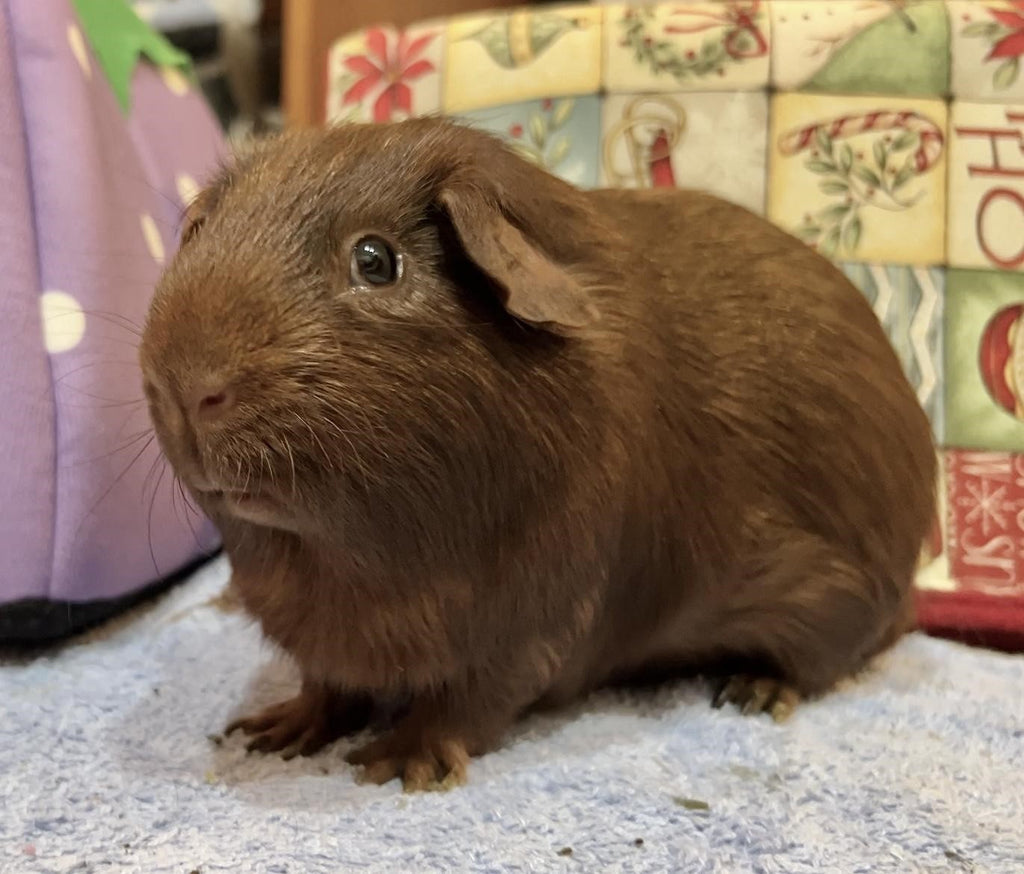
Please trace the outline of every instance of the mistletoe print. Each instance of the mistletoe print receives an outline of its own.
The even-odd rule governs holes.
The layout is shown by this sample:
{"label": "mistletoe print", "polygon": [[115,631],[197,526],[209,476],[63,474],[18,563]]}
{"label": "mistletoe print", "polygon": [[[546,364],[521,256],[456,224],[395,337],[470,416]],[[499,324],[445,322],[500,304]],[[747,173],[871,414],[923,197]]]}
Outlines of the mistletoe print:
{"label": "mistletoe print", "polygon": [[[923,190],[912,191],[912,182],[921,174],[931,169],[943,152],[945,135],[934,123],[912,111],[895,112],[876,111],[863,114],[843,116],[785,133],[779,145],[780,153],[788,155],[807,153],[803,166],[820,177],[819,188],[835,202],[813,214],[807,213],[795,233],[830,258],[841,250],[846,257],[856,255],[863,232],[865,210],[873,208],[895,211],[908,210],[925,194]],[[856,151],[847,140],[862,134],[873,134],[871,148]]]}
{"label": "mistletoe print", "polygon": [[557,104],[551,98],[543,100],[539,111],[532,112],[525,126],[517,122],[511,125],[508,132],[510,146],[522,156],[541,167],[556,173],[569,155],[571,148],[571,138],[562,131],[571,117],[576,103],[570,98],[560,100]]}
{"label": "mistletoe print", "polygon": [[945,256],[946,162],[947,107],[941,101],[885,98],[784,94],[775,96],[772,108],[774,137],[769,156],[769,217],[830,258],[922,265],[941,264]]}
{"label": "mistletoe print", "polygon": [[595,96],[580,97],[546,98],[464,113],[461,117],[463,121],[501,136],[510,147],[527,160],[572,183],[584,187],[594,187],[598,181],[598,152],[600,137],[601,104]]}

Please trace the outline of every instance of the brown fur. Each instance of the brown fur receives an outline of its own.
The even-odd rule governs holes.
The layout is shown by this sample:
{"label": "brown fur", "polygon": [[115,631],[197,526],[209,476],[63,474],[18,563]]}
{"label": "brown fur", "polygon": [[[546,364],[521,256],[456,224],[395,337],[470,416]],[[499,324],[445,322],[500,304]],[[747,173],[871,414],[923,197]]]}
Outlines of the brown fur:
{"label": "brown fur", "polygon": [[[565,701],[611,679],[651,669],[741,659],[804,695],[819,694],[860,667],[902,630],[916,560],[933,518],[935,458],[929,425],[870,306],[832,264],[761,218],[706,194],[690,191],[579,191],[516,157],[487,135],[435,119],[287,134],[237,162],[202,194],[183,246],[160,284],[145,332],[141,359],[158,434],[172,465],[221,528],[240,596],[266,632],[296,658],[307,682],[291,714],[311,712],[310,694],[407,697],[410,711],[393,733],[353,756],[374,780],[401,774],[414,787],[465,768],[465,757],[492,746],[521,711],[540,700]],[[390,239],[405,258],[404,278],[392,288],[364,292],[349,287],[351,243],[368,230]],[[234,405],[225,416],[207,422],[188,412],[198,387],[230,385]],[[243,513],[209,489],[255,491],[261,497]]]}

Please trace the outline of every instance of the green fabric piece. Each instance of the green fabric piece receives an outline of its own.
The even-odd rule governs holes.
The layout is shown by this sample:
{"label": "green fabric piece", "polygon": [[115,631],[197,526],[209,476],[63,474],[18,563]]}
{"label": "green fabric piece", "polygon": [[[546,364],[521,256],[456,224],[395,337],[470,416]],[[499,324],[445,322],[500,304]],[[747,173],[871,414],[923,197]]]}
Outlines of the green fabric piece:
{"label": "green fabric piece", "polygon": [[110,85],[124,114],[130,113],[131,84],[135,68],[143,56],[155,66],[176,68],[191,77],[192,68],[189,55],[178,49],[143,21],[125,0],[71,0],[78,16],[79,22],[102,70]]}
{"label": "green fabric piece", "polygon": [[[924,2],[904,7],[902,15],[894,12],[853,37],[828,63],[803,86],[800,90],[834,93],[863,94],[889,94],[915,96],[945,96],[949,89],[950,32],[944,3]],[[908,18],[917,30],[910,31],[907,24]]]}

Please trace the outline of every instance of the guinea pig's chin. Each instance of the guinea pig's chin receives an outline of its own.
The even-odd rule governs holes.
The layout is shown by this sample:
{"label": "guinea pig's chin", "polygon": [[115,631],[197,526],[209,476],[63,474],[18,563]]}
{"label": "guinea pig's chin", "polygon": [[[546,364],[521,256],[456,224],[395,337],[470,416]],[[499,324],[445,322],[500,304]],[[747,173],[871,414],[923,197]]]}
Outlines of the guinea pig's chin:
{"label": "guinea pig's chin", "polygon": [[239,520],[262,527],[285,529],[294,529],[294,523],[281,506],[270,500],[259,496],[249,495],[231,495],[225,497],[225,508],[229,515]]}
{"label": "guinea pig's chin", "polygon": [[296,521],[286,507],[273,498],[258,494],[239,492],[224,492],[205,496],[207,501],[215,506],[216,514],[257,526],[287,530],[297,530]]}

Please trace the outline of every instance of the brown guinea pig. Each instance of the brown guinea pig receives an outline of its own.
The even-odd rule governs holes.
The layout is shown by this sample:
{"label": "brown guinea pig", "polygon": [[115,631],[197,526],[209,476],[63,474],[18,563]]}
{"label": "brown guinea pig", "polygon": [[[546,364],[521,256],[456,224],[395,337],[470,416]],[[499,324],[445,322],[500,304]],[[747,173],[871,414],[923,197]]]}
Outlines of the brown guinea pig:
{"label": "brown guinea pig", "polygon": [[239,724],[259,749],[308,753],[365,723],[372,702],[402,698],[408,706],[390,731],[348,757],[375,783],[399,776],[410,789],[464,778],[468,759],[495,745],[520,713],[534,705],[562,703],[599,685],[642,674],[724,667],[735,673],[717,698],[778,715],[856,671],[907,627],[912,577],[933,516],[936,457],[928,423],[869,304],[831,263],[760,217],[701,192],[578,190],[523,160],[487,134],[435,119],[288,133],[241,158],[199,195],[178,253],[159,286],[144,333],[141,360],[156,433],[175,471],[221,531],[242,603],[302,669],[299,695]]}

